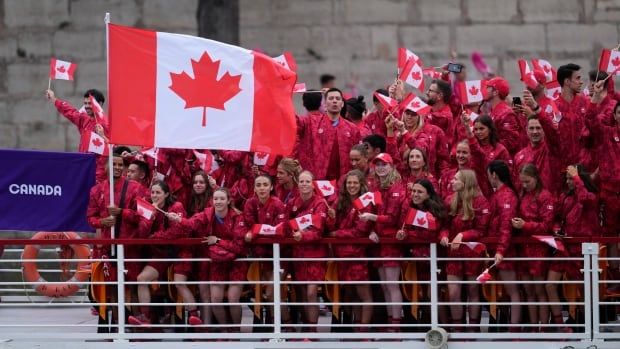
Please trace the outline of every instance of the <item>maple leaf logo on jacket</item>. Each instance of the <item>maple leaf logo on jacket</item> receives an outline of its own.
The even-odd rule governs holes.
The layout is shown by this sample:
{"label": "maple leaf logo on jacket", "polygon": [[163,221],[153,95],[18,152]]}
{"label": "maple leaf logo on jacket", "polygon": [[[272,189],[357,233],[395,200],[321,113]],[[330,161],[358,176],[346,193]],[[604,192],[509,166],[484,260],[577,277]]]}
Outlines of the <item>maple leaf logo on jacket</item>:
{"label": "maple leaf logo on jacket", "polygon": [[242,75],[232,75],[228,71],[217,81],[220,61],[213,61],[207,52],[204,52],[199,61],[191,60],[192,68],[195,77],[193,78],[185,72],[179,73],[170,73],[172,82],[169,88],[185,101],[185,109],[199,107],[203,107],[202,122],[202,126],[206,127],[206,108],[210,107],[216,109],[225,110],[224,104],[231,99],[241,91],[239,84]]}

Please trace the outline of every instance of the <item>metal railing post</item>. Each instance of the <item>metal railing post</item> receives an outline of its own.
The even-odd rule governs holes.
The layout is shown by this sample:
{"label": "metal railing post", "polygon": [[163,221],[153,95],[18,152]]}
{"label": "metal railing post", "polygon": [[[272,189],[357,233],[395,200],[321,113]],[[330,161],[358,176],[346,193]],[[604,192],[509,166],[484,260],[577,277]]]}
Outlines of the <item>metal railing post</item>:
{"label": "metal railing post", "polygon": [[280,336],[277,335],[281,334],[281,280],[282,274],[280,263],[280,245],[277,243],[273,243],[273,279],[274,285],[273,294],[273,313],[274,335],[276,339]]}
{"label": "metal railing post", "polygon": [[125,271],[124,262],[124,245],[120,244],[116,247],[117,253],[116,257],[117,259],[117,278],[118,282],[117,287],[117,308],[118,334],[120,335],[125,333],[125,291],[124,269]]}
{"label": "metal railing post", "polygon": [[438,306],[438,276],[439,270],[437,266],[438,265],[437,256],[437,244],[433,242],[430,246],[430,290],[431,312],[431,328],[438,328],[438,315],[439,311]]}
{"label": "metal railing post", "polygon": [[600,322],[599,289],[599,249],[599,243],[582,243],[582,252],[584,255],[584,300],[585,331],[591,341],[596,338],[600,332]]}

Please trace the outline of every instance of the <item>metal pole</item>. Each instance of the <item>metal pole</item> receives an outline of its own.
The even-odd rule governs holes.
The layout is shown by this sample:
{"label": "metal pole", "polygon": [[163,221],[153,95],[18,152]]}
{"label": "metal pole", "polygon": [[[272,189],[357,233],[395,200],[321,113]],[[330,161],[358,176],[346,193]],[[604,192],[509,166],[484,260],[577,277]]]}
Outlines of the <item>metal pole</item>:
{"label": "metal pole", "polygon": [[438,277],[439,270],[437,267],[437,246],[435,242],[430,245],[430,289],[431,311],[431,328],[438,328]]}
{"label": "metal pole", "polygon": [[281,331],[281,282],[282,272],[280,264],[280,245],[276,242],[273,246],[273,278],[274,286],[273,313],[274,335],[276,340],[277,340]]}
{"label": "metal pole", "polygon": [[584,263],[584,301],[585,333],[591,341],[600,334],[599,295],[599,247],[598,243],[582,243],[582,252],[585,258]]}
{"label": "metal pole", "polygon": [[124,245],[120,243],[117,247],[117,278],[118,282],[117,287],[117,301],[118,323],[118,334],[120,335],[125,333],[125,294],[124,285],[125,287],[124,272],[125,269],[124,264]]}

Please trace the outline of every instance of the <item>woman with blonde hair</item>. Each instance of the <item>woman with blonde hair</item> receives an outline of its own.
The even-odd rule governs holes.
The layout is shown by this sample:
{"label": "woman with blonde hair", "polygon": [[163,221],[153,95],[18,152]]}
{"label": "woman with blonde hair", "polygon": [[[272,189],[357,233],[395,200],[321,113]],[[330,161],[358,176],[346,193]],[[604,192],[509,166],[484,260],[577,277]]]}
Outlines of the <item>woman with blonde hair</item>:
{"label": "woman with blonde hair", "polygon": [[[448,282],[453,281],[458,282],[464,279],[473,281],[482,270],[482,261],[462,261],[462,259],[483,257],[482,252],[472,244],[468,245],[464,242],[475,242],[486,235],[490,217],[489,210],[489,204],[482,194],[477,182],[475,171],[468,169],[462,169],[457,172],[450,183],[453,194],[448,199],[449,223],[440,234],[440,244],[448,248],[448,257],[461,259],[448,261],[445,268]],[[465,324],[463,305],[453,305],[449,307],[454,325]],[[461,283],[448,283],[448,295],[450,302],[461,302]],[[467,301],[473,303],[480,302],[480,289],[478,283],[472,283],[467,286]],[[479,324],[481,310],[480,305],[468,305],[469,325]],[[469,331],[473,332],[476,327],[468,327]],[[458,326],[455,330],[459,330]]]}

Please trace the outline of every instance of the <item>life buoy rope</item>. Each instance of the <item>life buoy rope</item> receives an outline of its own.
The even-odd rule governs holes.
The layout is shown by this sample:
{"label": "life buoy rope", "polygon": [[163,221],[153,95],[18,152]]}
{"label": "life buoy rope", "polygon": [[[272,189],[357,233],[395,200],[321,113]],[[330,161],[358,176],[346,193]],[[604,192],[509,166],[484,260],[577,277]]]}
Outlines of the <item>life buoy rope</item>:
{"label": "life buoy rope", "polygon": [[[87,267],[89,263],[88,261],[81,261],[77,262],[76,272],[65,282],[61,284],[48,284],[46,280],[40,275],[35,261],[31,261],[37,259],[41,246],[33,244],[24,247],[21,258],[28,260],[22,262],[22,274],[24,281],[38,283],[32,287],[37,292],[42,295],[55,298],[70,296],[74,294],[80,289],[80,285],[75,283],[87,282],[89,278],[90,271]],[[80,239],[80,236],[74,232],[62,232],[58,233],[52,232],[38,232],[32,238],[33,240]],[[76,259],[84,259],[90,258],[90,249],[88,245],[82,244],[74,244],[70,246]]]}

